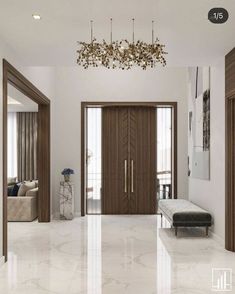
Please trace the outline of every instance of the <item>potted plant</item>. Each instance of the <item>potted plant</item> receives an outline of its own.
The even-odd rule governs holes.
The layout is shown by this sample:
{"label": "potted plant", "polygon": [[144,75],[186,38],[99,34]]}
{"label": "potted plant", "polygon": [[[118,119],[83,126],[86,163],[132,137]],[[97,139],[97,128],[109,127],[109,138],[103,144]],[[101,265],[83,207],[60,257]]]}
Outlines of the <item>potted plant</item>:
{"label": "potted plant", "polygon": [[64,181],[67,182],[71,181],[70,180],[70,175],[73,174],[74,174],[74,170],[69,168],[64,168],[64,169],[61,173],[64,177]]}

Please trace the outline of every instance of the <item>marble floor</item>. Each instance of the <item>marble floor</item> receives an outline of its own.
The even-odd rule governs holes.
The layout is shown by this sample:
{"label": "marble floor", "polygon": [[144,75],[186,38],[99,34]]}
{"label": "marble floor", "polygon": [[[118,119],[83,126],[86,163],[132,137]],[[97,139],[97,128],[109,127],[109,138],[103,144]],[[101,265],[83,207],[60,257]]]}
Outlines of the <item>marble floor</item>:
{"label": "marble floor", "polygon": [[[54,221],[49,224],[29,223],[9,223],[9,262],[0,268],[0,293],[5,294],[9,293],[13,294],[74,294],[78,293],[91,294],[120,294],[124,293],[133,294],[191,294],[212,293],[212,268],[231,268],[233,272],[233,279],[235,283],[235,254],[224,250],[222,246],[211,238],[202,236],[202,231],[196,229],[191,231],[184,229],[180,230],[178,239],[174,236],[174,232],[171,228],[160,229],[160,216],[91,216],[84,218],[77,218],[71,221]],[[233,284],[233,293],[235,293],[235,284]]]}

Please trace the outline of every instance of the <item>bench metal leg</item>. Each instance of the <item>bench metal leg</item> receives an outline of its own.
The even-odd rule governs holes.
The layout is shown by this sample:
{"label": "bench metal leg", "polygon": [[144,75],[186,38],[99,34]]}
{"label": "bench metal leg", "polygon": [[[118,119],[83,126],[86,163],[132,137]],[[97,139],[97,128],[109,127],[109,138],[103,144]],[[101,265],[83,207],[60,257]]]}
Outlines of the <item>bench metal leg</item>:
{"label": "bench metal leg", "polygon": [[162,222],[163,216],[161,212],[160,216],[161,214],[161,229],[162,227]]}
{"label": "bench metal leg", "polygon": [[210,227],[206,226],[206,235],[207,237],[209,232],[209,228]]}
{"label": "bench metal leg", "polygon": [[178,229],[175,225],[175,236],[177,236]]}

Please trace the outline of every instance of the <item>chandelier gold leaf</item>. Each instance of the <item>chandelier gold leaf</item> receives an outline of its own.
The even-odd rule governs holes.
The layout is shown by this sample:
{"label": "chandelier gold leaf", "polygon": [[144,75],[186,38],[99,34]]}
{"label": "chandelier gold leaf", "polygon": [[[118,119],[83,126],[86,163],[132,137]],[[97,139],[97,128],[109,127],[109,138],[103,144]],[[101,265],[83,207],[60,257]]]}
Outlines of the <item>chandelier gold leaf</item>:
{"label": "chandelier gold leaf", "polygon": [[168,53],[164,51],[165,45],[159,43],[158,38],[154,39],[154,21],[152,21],[152,42],[153,43],[149,44],[140,40],[135,41],[135,20],[133,17],[132,22],[133,29],[132,34],[132,43],[127,40],[113,41],[113,31],[112,33],[113,21],[111,17],[110,22],[110,42],[103,40],[102,43],[97,42],[93,35],[93,20],[90,21],[91,31],[91,39],[90,43],[82,42],[78,42],[79,47],[77,51],[78,55],[77,64],[85,68],[103,66],[109,69],[121,68],[122,69],[129,69],[134,66],[138,66],[145,70],[149,67],[153,68],[159,63],[165,66],[166,62],[164,55]]}

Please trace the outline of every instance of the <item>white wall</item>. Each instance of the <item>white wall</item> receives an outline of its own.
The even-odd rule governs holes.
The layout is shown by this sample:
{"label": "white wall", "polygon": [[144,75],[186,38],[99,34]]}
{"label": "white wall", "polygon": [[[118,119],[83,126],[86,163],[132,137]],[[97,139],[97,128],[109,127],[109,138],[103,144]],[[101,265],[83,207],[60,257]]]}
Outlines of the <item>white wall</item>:
{"label": "white wall", "polygon": [[189,199],[212,213],[214,220],[214,224],[212,231],[224,241],[225,235],[225,69],[224,58],[217,62],[219,63],[215,66],[211,67],[211,141],[210,166],[211,168],[210,173],[211,177],[210,181],[196,179],[189,177]]}
{"label": "white wall", "polygon": [[41,67],[37,67],[33,66],[35,67],[22,67],[21,72],[28,80],[32,83],[45,95],[52,101],[55,95],[55,68],[53,67],[49,67],[45,66]]}
{"label": "white wall", "polygon": [[187,157],[187,69],[181,68],[161,68],[144,71],[140,69],[134,69],[129,71],[98,69],[92,69],[86,70],[76,67],[59,67],[56,71],[56,88],[55,99],[52,105],[52,162],[54,178],[53,181],[53,211],[56,216],[59,211],[59,197],[58,195],[59,183],[62,178],[60,173],[64,167],[70,167],[74,169],[76,174],[72,177],[75,184],[75,209],[78,214],[80,211],[80,172],[81,168],[80,161],[80,105],[81,101],[178,101],[178,193],[179,197],[188,198]]}

